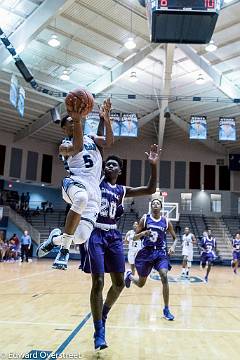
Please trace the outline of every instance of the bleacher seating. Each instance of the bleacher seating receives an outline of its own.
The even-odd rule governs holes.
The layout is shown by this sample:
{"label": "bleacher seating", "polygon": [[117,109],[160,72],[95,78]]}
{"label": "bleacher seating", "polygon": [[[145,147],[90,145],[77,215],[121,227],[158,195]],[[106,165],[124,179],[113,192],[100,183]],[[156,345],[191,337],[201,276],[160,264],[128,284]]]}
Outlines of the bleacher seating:
{"label": "bleacher seating", "polygon": [[40,242],[42,242],[48,238],[50,231],[54,228],[58,227],[63,230],[64,225],[65,215],[65,211],[63,210],[57,210],[59,211],[49,212],[35,216],[31,216],[30,222],[34,228],[36,228],[40,233]]}
{"label": "bleacher seating", "polygon": [[234,237],[237,232],[240,231],[240,218],[236,216],[237,217],[226,216],[222,216],[222,219],[225,224],[230,232],[232,237]]}
{"label": "bleacher seating", "polygon": [[[230,260],[232,255],[231,242],[232,236],[239,230],[240,226],[239,218],[223,216],[222,218],[210,217],[205,217],[201,215],[193,215],[181,214],[179,220],[179,224],[181,228],[181,234],[177,234],[179,240],[176,249],[175,253],[172,259],[177,260],[182,260],[181,236],[185,228],[187,225],[197,238],[198,243],[194,245],[194,260],[199,261],[200,257],[199,242],[205,229],[210,228],[217,241],[219,260]],[[64,228],[65,213],[63,210],[59,210],[52,213],[42,214],[31,218],[31,225],[38,230],[41,235],[40,240],[41,242],[47,238],[51,230],[55,227]],[[138,219],[136,213],[128,211],[122,216],[118,224],[118,228],[123,234],[123,240],[125,235],[128,230],[132,229],[132,224]],[[173,242],[171,236],[167,234],[168,247],[170,247]],[[127,245],[124,244],[124,249],[126,255],[127,253]]]}

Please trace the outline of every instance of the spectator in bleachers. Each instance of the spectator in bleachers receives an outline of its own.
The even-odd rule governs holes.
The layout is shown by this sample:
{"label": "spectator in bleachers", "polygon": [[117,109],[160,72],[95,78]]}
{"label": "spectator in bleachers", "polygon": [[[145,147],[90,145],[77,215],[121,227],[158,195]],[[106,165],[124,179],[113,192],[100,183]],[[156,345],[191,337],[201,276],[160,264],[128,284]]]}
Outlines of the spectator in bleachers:
{"label": "spectator in bleachers", "polygon": [[8,251],[9,249],[8,256],[9,260],[12,261],[10,260],[16,261],[18,258],[18,256],[20,248],[20,242],[15,233],[13,237],[9,240]]}
{"label": "spectator in bleachers", "polygon": [[2,262],[4,260],[6,251],[7,249],[7,245],[1,237],[0,239],[0,262]]}
{"label": "spectator in bleachers", "polygon": [[46,207],[48,203],[49,202],[45,201],[41,203],[41,206],[42,208],[44,214],[46,210]]}
{"label": "spectator in bleachers", "polygon": [[53,213],[53,206],[52,202],[48,202],[47,209],[46,207],[46,212],[50,212]]}
{"label": "spectator in bleachers", "polygon": [[11,254],[11,250],[9,244],[9,240],[8,240],[3,244],[5,244],[4,249],[5,250],[4,253],[3,260],[8,262],[9,261],[10,261],[12,257]]}
{"label": "spectator in bleachers", "polygon": [[25,204],[28,208],[29,207],[30,197],[29,191],[28,193],[27,191],[25,198]]}
{"label": "spectator in bleachers", "polygon": [[20,199],[20,210],[22,211],[24,207],[25,201],[25,195],[26,194],[22,193]]}
{"label": "spectator in bleachers", "polygon": [[180,236],[181,232],[181,227],[179,221],[177,221],[175,228],[176,235],[177,234],[179,234]]}
{"label": "spectator in bleachers", "polygon": [[29,235],[27,230],[25,230],[23,236],[21,238],[21,262],[25,261],[24,260],[24,255],[26,258],[26,262],[28,262],[29,251],[31,247],[31,237]]}
{"label": "spectator in bleachers", "polygon": [[10,240],[13,240],[15,245],[19,248],[20,248],[20,241],[17,235],[16,234],[15,232],[12,237],[11,236]]}
{"label": "spectator in bleachers", "polygon": [[16,203],[15,211],[20,214],[20,207],[19,202],[17,205]]}

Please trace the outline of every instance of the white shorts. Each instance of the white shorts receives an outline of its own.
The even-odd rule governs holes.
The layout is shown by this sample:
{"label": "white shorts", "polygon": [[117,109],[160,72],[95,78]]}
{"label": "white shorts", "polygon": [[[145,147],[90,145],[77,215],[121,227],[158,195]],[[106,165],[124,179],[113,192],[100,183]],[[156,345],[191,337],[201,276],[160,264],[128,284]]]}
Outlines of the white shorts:
{"label": "white shorts", "polygon": [[128,251],[128,262],[130,265],[134,265],[135,263],[135,259],[138,252],[138,250],[136,251]]}
{"label": "white shorts", "polygon": [[191,261],[189,262],[193,261],[193,249],[188,247],[183,247],[182,251],[182,255],[187,257],[187,261]]}
{"label": "white shorts", "polygon": [[62,194],[63,199],[68,203],[71,204],[73,203],[72,199],[69,193],[70,186],[71,187],[75,185],[73,184],[77,184],[76,187],[78,186],[77,191],[80,189],[87,192],[88,200],[87,204],[83,211],[80,219],[90,221],[94,226],[96,221],[98,214],[100,210],[101,200],[101,194],[99,186],[95,186],[97,185],[95,183],[93,187],[89,182],[89,184],[85,184],[81,179],[75,176],[72,177],[63,179]]}

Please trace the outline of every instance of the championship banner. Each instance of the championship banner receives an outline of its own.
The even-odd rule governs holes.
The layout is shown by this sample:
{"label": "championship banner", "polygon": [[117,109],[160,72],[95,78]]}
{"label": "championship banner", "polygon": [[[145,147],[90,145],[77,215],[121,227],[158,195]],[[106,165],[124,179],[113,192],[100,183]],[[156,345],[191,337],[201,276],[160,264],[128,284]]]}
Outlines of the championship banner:
{"label": "championship banner", "polygon": [[122,136],[133,137],[137,137],[138,135],[138,121],[137,117],[135,113],[123,113],[122,116],[121,127],[121,131],[120,135]]}
{"label": "championship banner", "polygon": [[207,139],[207,120],[206,116],[195,116],[195,115],[190,117],[190,121],[189,134],[190,139],[199,139],[203,140]]}
{"label": "championship banner", "polygon": [[22,118],[23,116],[24,118],[24,112],[25,96],[25,91],[23,87],[19,87],[18,97],[17,108],[18,112]]}
{"label": "championship banner", "polygon": [[10,88],[9,99],[11,104],[15,107],[17,106],[18,90],[18,80],[16,76],[14,75],[12,75],[11,79]]}
{"label": "championship banner", "polygon": [[236,127],[235,118],[225,117],[220,117],[219,120],[219,140],[226,141],[236,141]]}
{"label": "championship banner", "polygon": [[112,128],[113,132],[114,137],[115,136],[119,136],[118,137],[120,136],[121,128],[121,122],[120,113],[111,113],[110,118]]}
{"label": "championship banner", "polygon": [[84,135],[96,135],[97,133],[99,123],[100,119],[99,113],[98,111],[94,111],[90,113],[89,113],[86,118],[84,128]]}

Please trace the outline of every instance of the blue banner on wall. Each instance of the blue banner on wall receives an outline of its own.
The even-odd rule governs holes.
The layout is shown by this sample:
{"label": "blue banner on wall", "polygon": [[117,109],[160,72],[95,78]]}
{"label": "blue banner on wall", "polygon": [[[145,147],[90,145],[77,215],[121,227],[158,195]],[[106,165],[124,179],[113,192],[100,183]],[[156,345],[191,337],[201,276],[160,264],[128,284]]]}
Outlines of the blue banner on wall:
{"label": "blue banner on wall", "polygon": [[11,104],[15,107],[17,106],[18,92],[18,80],[16,76],[14,75],[12,75],[11,79],[10,88],[9,99]]}
{"label": "blue banner on wall", "polygon": [[110,117],[111,123],[112,128],[114,136],[118,136],[119,138],[121,131],[121,122],[120,113],[111,113]]}
{"label": "blue banner on wall", "polygon": [[24,112],[25,96],[25,89],[24,91],[23,87],[21,87],[19,88],[18,97],[17,108],[18,112],[22,118],[23,116],[24,118]]}
{"label": "blue banner on wall", "polygon": [[124,113],[122,114],[121,129],[121,136],[133,137],[137,137],[138,135],[138,121],[137,117],[135,113]]}
{"label": "blue banner on wall", "polygon": [[207,139],[207,120],[206,116],[199,116],[195,115],[190,117],[190,121],[189,134],[190,139],[199,139],[203,140]]}
{"label": "blue banner on wall", "polygon": [[97,133],[99,123],[100,119],[99,112],[97,111],[93,111],[86,117],[84,129],[84,134],[87,135],[96,135]]}
{"label": "blue banner on wall", "polygon": [[236,141],[236,127],[235,118],[225,117],[220,117],[219,120],[219,140],[226,141]]}

